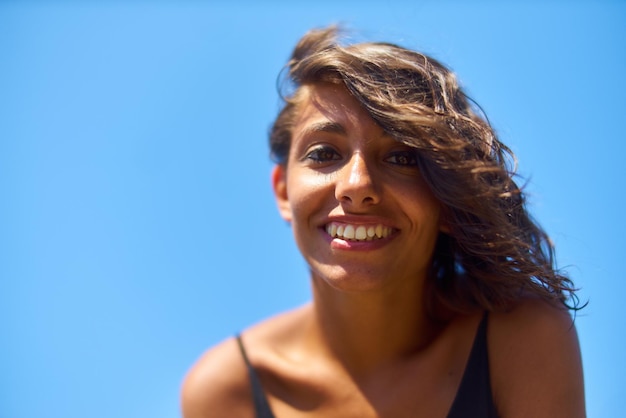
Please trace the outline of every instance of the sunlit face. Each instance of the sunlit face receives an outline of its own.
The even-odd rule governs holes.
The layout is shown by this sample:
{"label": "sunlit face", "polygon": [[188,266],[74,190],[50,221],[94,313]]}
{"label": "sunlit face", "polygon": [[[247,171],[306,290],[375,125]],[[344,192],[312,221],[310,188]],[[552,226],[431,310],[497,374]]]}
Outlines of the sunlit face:
{"label": "sunlit face", "polygon": [[276,166],[273,178],[275,191],[281,215],[291,223],[297,244],[310,267],[314,280],[320,280],[337,289],[348,290],[372,290],[409,280],[425,280],[440,226],[440,206],[420,175],[414,149],[396,141],[384,132],[344,87],[331,84],[320,84],[306,88],[293,133],[291,146],[286,167]]}

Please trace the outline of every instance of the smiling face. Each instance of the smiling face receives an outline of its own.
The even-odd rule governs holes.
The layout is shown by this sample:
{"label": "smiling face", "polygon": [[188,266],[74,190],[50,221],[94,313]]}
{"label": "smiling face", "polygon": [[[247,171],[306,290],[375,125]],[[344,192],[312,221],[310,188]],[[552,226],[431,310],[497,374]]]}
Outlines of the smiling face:
{"label": "smiling face", "polygon": [[293,132],[286,166],[277,166],[273,175],[274,188],[280,212],[284,219],[291,223],[298,247],[309,265],[314,279],[320,280],[337,289],[355,291],[376,289],[409,280],[425,281],[440,228],[440,206],[420,175],[415,150],[395,140],[383,131],[345,88],[332,84],[305,86]]}

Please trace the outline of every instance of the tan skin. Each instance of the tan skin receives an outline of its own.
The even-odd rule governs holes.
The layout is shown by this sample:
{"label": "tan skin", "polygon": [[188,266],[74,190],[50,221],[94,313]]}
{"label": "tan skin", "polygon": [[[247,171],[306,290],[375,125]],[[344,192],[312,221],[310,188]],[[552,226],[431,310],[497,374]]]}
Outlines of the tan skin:
{"label": "tan skin", "polygon": [[[434,321],[425,309],[427,273],[437,235],[447,227],[440,217],[440,206],[423,181],[408,148],[388,137],[345,89],[329,83],[306,87],[286,166],[276,166],[272,178],[280,215],[291,223],[297,244],[311,269],[312,303],[262,322],[242,334],[249,357],[261,379],[272,410],[277,417],[446,417],[455,397],[482,312],[466,315],[448,313],[446,321]],[[499,415],[504,418],[527,417],[585,417],[581,359],[575,330],[568,312],[539,300],[521,300],[511,311],[490,314],[488,340],[492,390]],[[181,392],[184,418],[229,417],[255,417],[247,371],[235,341],[231,338],[206,352],[187,375]],[[357,242],[343,237],[331,237],[325,229],[329,224],[387,228],[383,238]]]}

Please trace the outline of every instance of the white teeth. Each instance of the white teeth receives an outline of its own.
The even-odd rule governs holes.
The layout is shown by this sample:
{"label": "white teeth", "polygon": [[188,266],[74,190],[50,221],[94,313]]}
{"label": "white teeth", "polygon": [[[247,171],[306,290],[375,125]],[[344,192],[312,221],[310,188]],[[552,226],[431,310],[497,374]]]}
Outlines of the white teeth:
{"label": "white teeth", "polygon": [[384,238],[390,235],[391,229],[380,224],[373,226],[358,225],[329,223],[326,227],[326,232],[332,237],[341,238],[346,240],[367,241]]}
{"label": "white teeth", "polygon": [[347,225],[344,230],[343,235],[344,238],[349,239],[354,239],[355,237],[355,229],[353,225]]}

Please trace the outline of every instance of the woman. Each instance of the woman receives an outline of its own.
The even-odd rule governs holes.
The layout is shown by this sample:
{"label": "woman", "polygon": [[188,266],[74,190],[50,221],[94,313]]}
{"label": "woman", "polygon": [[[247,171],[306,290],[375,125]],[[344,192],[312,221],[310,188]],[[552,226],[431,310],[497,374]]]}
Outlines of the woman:
{"label": "woman", "polygon": [[182,403],[185,418],[216,417],[580,417],[585,416],[582,371],[578,340],[568,309],[577,309],[572,282],[554,269],[551,244],[545,233],[530,219],[508,163],[511,155],[483,118],[476,113],[451,72],[432,58],[391,44],[369,43],[341,46],[335,27],[307,33],[296,47],[287,68],[295,89],[275,122],[270,135],[271,152],[277,163],[271,180],[281,216],[291,224],[298,247],[310,267],[313,300],[310,304],[267,320],[209,350],[190,371],[183,386]]}

